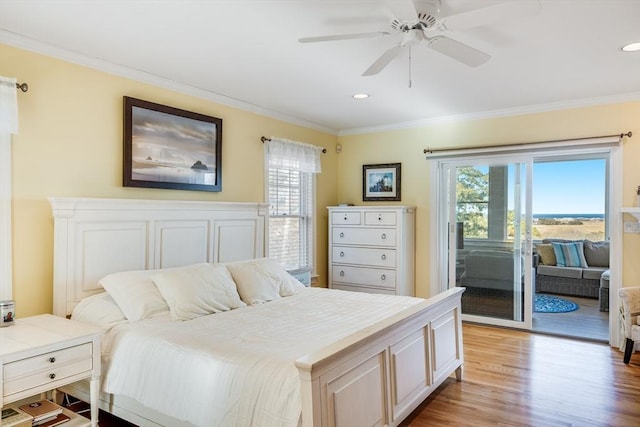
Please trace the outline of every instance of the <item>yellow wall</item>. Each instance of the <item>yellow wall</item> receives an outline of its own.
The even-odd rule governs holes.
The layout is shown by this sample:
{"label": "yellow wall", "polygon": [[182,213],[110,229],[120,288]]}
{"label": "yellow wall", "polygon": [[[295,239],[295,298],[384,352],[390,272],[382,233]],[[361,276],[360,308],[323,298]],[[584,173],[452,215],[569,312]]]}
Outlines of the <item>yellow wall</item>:
{"label": "yellow wall", "polygon": [[[327,206],[342,202],[362,204],[362,164],[402,162],[402,204],[417,206],[416,229],[416,291],[418,296],[429,296],[429,163],[425,159],[422,149],[466,145],[489,145],[606,135],[629,131],[635,135],[624,143],[623,206],[633,206],[635,199],[635,189],[640,183],[640,169],[635,165],[640,157],[640,102],[627,103],[491,119],[436,124],[418,128],[338,137],[215,103],[0,44],[0,75],[17,78],[31,85],[28,93],[19,92],[20,132],[13,137],[13,254],[14,296],[21,317],[52,310],[52,252],[53,224],[49,196],[134,198],[264,202],[263,154],[260,136],[275,135],[323,146],[328,150],[322,157],[323,173],[317,178],[317,230],[316,261],[319,285],[326,285],[327,259]],[[130,188],[122,188],[122,99],[125,95],[223,118],[223,191],[219,193]],[[623,283],[640,283],[640,263],[635,262],[640,250],[640,235],[624,235]],[[336,143],[342,144],[342,153],[336,154]]]}
{"label": "yellow wall", "polygon": [[[323,173],[317,179],[317,261],[320,285],[326,284],[327,206],[336,203],[337,174],[336,136],[309,129],[142,83],[0,44],[0,74],[30,84],[28,93],[19,92],[19,134],[13,136],[12,180],[13,262],[13,295],[21,317],[52,311],[53,222],[48,197],[96,197],[264,202],[263,149],[259,137],[274,135],[326,147],[328,152],[322,156]],[[154,189],[126,188],[122,186],[122,133],[123,99],[125,95],[221,118],[223,122],[222,167],[222,193]]]}
{"label": "yellow wall", "polygon": [[[429,243],[431,237],[429,231],[431,204],[429,190],[430,163],[424,158],[423,149],[459,146],[477,146],[566,139],[615,134],[632,131],[634,137],[625,139],[623,150],[624,165],[623,176],[623,206],[633,206],[635,202],[635,191],[640,182],[640,169],[637,165],[640,158],[640,102],[624,103],[491,119],[436,124],[419,128],[390,131],[362,135],[340,136],[342,151],[339,155],[338,169],[340,178],[337,200],[358,205],[371,204],[362,202],[362,164],[402,162],[401,204],[417,206],[416,217],[416,295],[429,296]],[[640,236],[624,234],[623,284],[640,283],[640,265],[637,261],[640,250]]]}

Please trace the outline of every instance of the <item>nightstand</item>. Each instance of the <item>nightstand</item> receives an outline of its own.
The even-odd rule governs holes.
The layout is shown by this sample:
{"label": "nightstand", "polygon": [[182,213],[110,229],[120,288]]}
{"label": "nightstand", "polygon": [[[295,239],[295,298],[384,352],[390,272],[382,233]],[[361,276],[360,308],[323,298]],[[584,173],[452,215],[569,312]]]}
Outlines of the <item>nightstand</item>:
{"label": "nightstand", "polygon": [[39,395],[52,391],[59,387],[84,379],[90,379],[91,422],[79,416],[69,422],[65,423],[65,427],[88,426],[96,427],[98,419],[98,397],[101,368],[100,361],[100,330],[96,327],[53,315],[45,314],[16,320],[14,326],[0,328],[0,371],[2,378],[0,385],[0,407],[13,402],[23,401],[28,398],[38,399]]}

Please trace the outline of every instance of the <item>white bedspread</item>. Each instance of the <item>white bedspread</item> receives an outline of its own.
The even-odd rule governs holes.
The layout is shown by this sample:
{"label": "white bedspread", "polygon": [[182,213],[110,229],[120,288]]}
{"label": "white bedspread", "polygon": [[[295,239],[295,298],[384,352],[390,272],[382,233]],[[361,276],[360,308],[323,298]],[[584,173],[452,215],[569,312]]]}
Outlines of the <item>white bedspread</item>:
{"label": "white bedspread", "polygon": [[104,367],[103,391],[128,396],[157,411],[199,426],[297,426],[301,410],[300,383],[295,363],[296,359],[387,317],[422,300],[417,298],[399,297],[310,288],[295,295],[261,305],[205,316],[185,322],[175,322],[165,317],[118,325],[111,329],[105,342],[110,344],[102,350],[110,354],[110,364]]}

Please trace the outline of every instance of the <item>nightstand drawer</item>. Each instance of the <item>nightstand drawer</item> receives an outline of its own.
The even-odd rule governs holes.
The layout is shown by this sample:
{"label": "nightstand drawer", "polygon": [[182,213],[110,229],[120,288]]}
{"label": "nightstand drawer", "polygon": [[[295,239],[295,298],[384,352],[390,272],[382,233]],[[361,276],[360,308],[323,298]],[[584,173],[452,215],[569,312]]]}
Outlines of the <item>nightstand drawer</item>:
{"label": "nightstand drawer", "polygon": [[49,367],[49,369],[45,369],[35,372],[24,373],[24,375],[18,376],[8,379],[5,377],[3,390],[4,396],[8,396],[20,392],[51,383],[68,377],[86,372],[92,371],[92,360],[90,356],[85,358],[64,364],[56,364]]}
{"label": "nightstand drawer", "polygon": [[49,369],[54,369],[58,366],[81,359],[91,360],[92,356],[92,346],[89,342],[81,345],[70,347],[55,351],[11,362],[4,365],[3,374],[4,381],[9,381],[16,377],[23,376],[26,374],[37,371]]}

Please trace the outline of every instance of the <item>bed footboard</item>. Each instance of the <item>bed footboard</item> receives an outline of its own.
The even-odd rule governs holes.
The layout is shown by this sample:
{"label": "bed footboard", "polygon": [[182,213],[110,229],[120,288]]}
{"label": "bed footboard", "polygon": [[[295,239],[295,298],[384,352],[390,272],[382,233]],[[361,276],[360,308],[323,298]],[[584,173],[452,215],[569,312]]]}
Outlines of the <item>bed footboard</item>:
{"label": "bed footboard", "polygon": [[462,380],[463,347],[461,321],[461,298],[464,288],[456,288],[437,295],[393,317],[296,361],[301,380],[302,394],[302,418],[304,427],[333,426],[396,426],[414,410],[422,401],[450,375],[455,371],[457,380]]}

